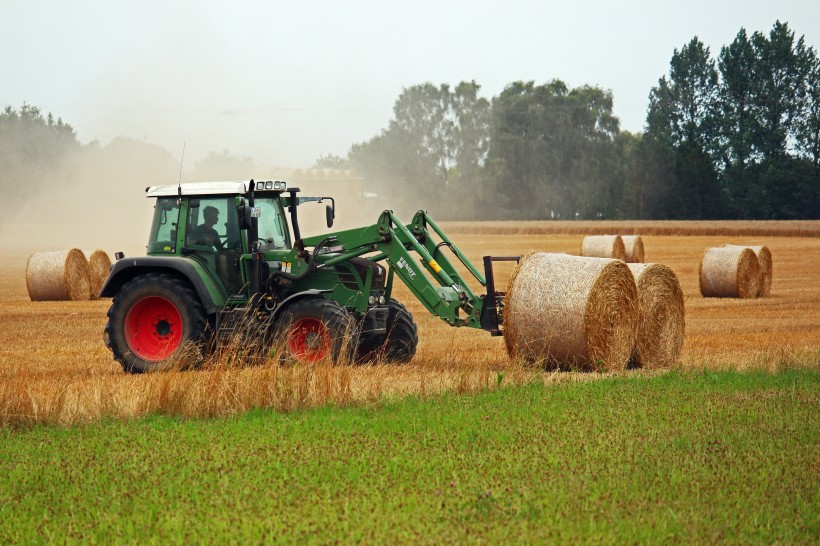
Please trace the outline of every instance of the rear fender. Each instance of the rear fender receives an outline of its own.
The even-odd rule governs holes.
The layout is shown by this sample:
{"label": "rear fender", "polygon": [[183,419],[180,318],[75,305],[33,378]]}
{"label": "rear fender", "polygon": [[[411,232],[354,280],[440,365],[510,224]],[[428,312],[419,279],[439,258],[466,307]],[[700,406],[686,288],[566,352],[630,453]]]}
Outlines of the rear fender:
{"label": "rear fender", "polygon": [[136,277],[148,273],[167,273],[186,279],[195,289],[207,313],[212,314],[225,304],[226,297],[202,265],[192,260],[176,257],[167,257],[147,256],[141,257],[120,259],[114,263],[98,297],[114,297],[125,283]]}

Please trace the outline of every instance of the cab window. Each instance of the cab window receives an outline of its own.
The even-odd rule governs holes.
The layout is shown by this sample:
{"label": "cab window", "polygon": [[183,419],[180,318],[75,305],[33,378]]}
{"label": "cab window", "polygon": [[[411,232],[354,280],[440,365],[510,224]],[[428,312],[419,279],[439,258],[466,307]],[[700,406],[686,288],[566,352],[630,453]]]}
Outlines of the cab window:
{"label": "cab window", "polygon": [[186,246],[197,247],[205,247],[210,250],[222,251],[231,249],[238,250],[239,238],[239,228],[234,197],[220,197],[212,198],[191,199],[189,203],[188,224],[186,228]]}
{"label": "cab window", "polygon": [[175,250],[176,237],[177,233],[177,224],[179,217],[179,206],[176,198],[158,198],[154,208],[154,216],[147,246],[147,253],[151,254],[160,253],[166,253],[173,254]]}

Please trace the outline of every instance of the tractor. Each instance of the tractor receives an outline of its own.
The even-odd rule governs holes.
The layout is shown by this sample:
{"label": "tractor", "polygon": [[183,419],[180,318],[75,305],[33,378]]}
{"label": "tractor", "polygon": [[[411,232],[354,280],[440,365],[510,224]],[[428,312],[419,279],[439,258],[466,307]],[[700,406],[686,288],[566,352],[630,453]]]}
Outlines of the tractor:
{"label": "tractor", "polygon": [[[98,296],[112,298],[104,333],[105,343],[126,373],[139,373],[162,369],[183,346],[196,346],[201,355],[243,334],[245,342],[271,354],[273,344],[279,356],[293,362],[309,364],[325,360],[335,362],[344,357],[357,362],[379,359],[395,363],[409,362],[416,352],[418,333],[412,314],[392,296],[395,279],[401,280],[428,311],[452,326],[484,329],[494,335],[502,335],[504,293],[494,289],[493,262],[519,258],[484,256],[484,275],[459,250],[425,211],[418,211],[407,226],[389,210],[383,211],[374,225],[303,238],[299,226],[299,208],[309,203],[324,203],[327,228],[332,228],[337,207],[332,197],[301,197],[299,189],[277,180],[229,182],[201,182],[147,187],[147,197],[156,200],[145,257],[125,257],[120,251]],[[443,251],[447,249],[486,290],[486,294],[475,295]]]}

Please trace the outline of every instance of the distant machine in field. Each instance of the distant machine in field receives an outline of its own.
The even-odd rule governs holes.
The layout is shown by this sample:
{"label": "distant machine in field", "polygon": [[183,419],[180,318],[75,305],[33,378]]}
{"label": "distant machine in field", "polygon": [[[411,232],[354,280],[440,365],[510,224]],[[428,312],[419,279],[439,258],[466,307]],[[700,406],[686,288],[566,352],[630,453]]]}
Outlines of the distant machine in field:
{"label": "distant machine in field", "polygon": [[711,247],[705,251],[699,267],[699,282],[701,294],[706,297],[756,298],[759,291],[760,276],[758,259],[755,254],[749,247]]}
{"label": "distant machine in field", "polygon": [[32,301],[70,301],[88,300],[91,293],[87,259],[81,250],[75,248],[68,250],[36,253],[30,256],[26,269],[26,279],[29,296]]}

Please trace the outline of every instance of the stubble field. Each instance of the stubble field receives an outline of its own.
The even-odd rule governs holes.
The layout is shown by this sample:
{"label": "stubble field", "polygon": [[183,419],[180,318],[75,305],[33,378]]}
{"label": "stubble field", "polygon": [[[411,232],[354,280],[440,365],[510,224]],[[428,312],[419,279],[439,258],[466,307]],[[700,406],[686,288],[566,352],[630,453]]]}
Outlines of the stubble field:
{"label": "stubble field", "polygon": [[[239,413],[258,406],[283,410],[327,404],[365,403],[410,394],[426,395],[448,390],[462,392],[535,382],[584,381],[599,378],[602,374],[544,372],[509,361],[501,338],[493,338],[484,332],[452,328],[428,314],[403,286],[394,295],[409,307],[419,326],[419,349],[411,365],[328,366],[282,368],[273,364],[250,368],[233,366],[226,358],[217,358],[201,370],[131,376],[123,373],[102,342],[102,333],[110,300],[79,302],[30,302],[26,291],[25,268],[28,255],[17,252],[0,255],[0,423],[16,425],[43,422],[67,424],[158,413],[186,416],[213,416]],[[820,222],[738,223],[658,223],[632,224],[631,231],[642,234],[647,262],[660,262],[674,269],[686,297],[686,339],[678,368],[683,369],[779,370],[790,367],[820,369]],[[533,250],[579,254],[583,234],[603,231],[627,233],[630,225],[522,223],[446,223],[443,228],[476,265],[483,255],[517,255]],[[773,256],[774,269],[771,296],[750,300],[701,298],[698,287],[698,268],[704,249],[726,243],[769,246]],[[500,264],[500,286],[511,270]],[[654,374],[663,372],[640,370],[612,374]],[[570,233],[552,233],[556,228]]]}

